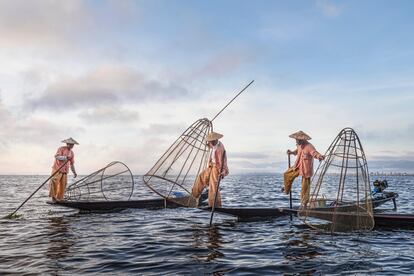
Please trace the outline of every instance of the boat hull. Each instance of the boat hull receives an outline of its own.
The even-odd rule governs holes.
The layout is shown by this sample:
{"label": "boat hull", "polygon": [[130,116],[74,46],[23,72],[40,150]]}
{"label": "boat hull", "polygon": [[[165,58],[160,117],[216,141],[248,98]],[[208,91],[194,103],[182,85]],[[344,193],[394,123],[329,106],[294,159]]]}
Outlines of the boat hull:
{"label": "boat hull", "polygon": [[[276,208],[215,208],[215,212],[230,215],[235,216],[243,220],[266,219],[270,219],[282,217],[285,217],[291,214],[297,215],[298,209]],[[414,228],[414,214],[381,213],[374,213],[375,227],[406,228]],[[210,212],[211,208],[205,208],[204,210],[209,210]]]}
{"label": "boat hull", "polygon": [[[96,212],[103,211],[101,212],[119,210],[131,208],[140,209],[150,209],[169,208],[186,207],[178,203],[186,201],[190,197],[182,197],[178,198],[174,198],[168,199],[161,198],[142,200],[115,201],[73,201],[65,200],[54,202],[47,202],[48,204],[61,206],[76,209],[83,211]],[[207,194],[203,194],[200,198],[199,203],[207,199]]]}
{"label": "boat hull", "polygon": [[[215,208],[215,212],[235,216],[242,220],[270,219],[289,216],[289,215],[293,215],[297,216],[299,209],[277,208]],[[414,214],[381,213],[373,213],[376,228],[380,227],[397,228],[414,228]],[[378,200],[373,200],[373,207],[376,208],[387,202],[392,200],[394,203],[394,207],[396,207],[395,200],[399,195],[395,193],[389,193],[389,197]],[[353,214],[342,213],[344,217],[348,216]],[[211,208],[204,208],[204,210],[211,211]],[[320,210],[325,208],[316,208],[314,210]],[[326,212],[321,212],[319,213],[323,214]],[[327,214],[331,216],[331,213]],[[329,220],[329,217],[325,219]]]}

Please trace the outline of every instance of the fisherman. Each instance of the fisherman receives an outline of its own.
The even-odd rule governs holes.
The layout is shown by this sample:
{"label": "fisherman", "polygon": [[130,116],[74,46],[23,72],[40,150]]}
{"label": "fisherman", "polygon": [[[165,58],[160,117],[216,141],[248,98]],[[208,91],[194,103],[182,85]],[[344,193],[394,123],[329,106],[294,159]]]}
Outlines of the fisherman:
{"label": "fisherman", "polygon": [[313,158],[317,159],[320,161],[324,160],[325,157],[318,152],[312,144],[307,141],[312,138],[301,130],[297,132],[292,134],[288,137],[296,139],[297,149],[293,151],[289,150],[287,152],[288,155],[292,154],[297,156],[296,160],[294,165],[287,170],[284,174],[284,187],[282,190],[287,194],[289,194],[293,182],[296,177],[302,176],[301,203],[304,206],[306,206],[309,200],[310,194],[310,186],[311,178],[313,174]]}
{"label": "fisherman", "polygon": [[209,186],[208,193],[208,202],[210,207],[214,206],[214,201],[217,191],[217,199],[215,207],[221,207],[221,198],[220,191],[216,188],[218,188],[218,181],[228,175],[229,171],[228,169],[227,162],[224,145],[218,140],[223,137],[223,135],[215,132],[210,132],[206,139],[206,143],[211,150],[208,167],[199,174],[194,185],[192,189],[192,197],[199,198],[201,194],[205,187]]}
{"label": "fisherman", "polygon": [[52,197],[52,201],[57,201],[62,200],[64,196],[67,183],[67,174],[70,166],[71,171],[76,179],[77,175],[74,165],[75,162],[74,157],[74,153],[72,150],[75,144],[78,145],[80,144],[72,138],[67,139],[62,141],[62,143],[66,143],[66,146],[63,146],[58,149],[55,155],[55,161],[52,167],[52,174],[56,172],[60,168],[59,172],[56,173],[52,178],[49,184],[49,197]]}

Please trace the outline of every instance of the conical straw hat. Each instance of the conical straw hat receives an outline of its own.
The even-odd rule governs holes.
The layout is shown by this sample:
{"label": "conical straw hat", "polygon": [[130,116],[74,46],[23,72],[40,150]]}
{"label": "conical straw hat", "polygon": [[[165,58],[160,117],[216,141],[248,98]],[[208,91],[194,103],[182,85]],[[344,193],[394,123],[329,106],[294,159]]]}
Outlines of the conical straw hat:
{"label": "conical straw hat", "polygon": [[62,143],[70,144],[74,144],[79,145],[79,143],[71,137],[70,138],[63,140]]}
{"label": "conical straw hat", "polygon": [[302,131],[301,130],[299,131],[294,133],[288,136],[291,138],[293,138],[299,140],[310,140],[311,138],[311,137]]}
{"label": "conical straw hat", "polygon": [[212,141],[217,140],[223,137],[223,135],[215,132],[210,132],[212,133],[209,133],[205,140],[207,142],[208,142]]}

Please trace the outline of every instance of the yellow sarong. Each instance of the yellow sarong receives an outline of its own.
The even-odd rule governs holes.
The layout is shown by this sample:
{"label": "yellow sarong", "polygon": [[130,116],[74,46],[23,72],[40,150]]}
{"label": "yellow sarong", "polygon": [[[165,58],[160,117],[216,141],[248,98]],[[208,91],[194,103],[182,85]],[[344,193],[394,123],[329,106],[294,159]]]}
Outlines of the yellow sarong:
{"label": "yellow sarong", "polygon": [[[284,174],[284,192],[288,195],[291,190],[291,189],[293,182],[299,175],[299,170],[295,169],[294,167],[290,167]],[[301,201],[302,205],[306,205],[308,203],[310,195],[310,177],[308,178],[302,177],[301,199]]]}
{"label": "yellow sarong", "polygon": [[57,172],[51,179],[49,185],[49,197],[51,197],[56,200],[62,200],[64,197],[66,187],[67,183],[67,174],[65,173]]}
{"label": "yellow sarong", "polygon": [[192,197],[199,198],[201,194],[205,187],[209,186],[208,197],[208,202],[210,207],[214,206],[213,205],[216,191],[217,191],[217,199],[215,207],[221,207],[221,197],[220,193],[217,189],[219,177],[219,170],[215,165],[211,165],[199,174],[194,185],[192,189]]}

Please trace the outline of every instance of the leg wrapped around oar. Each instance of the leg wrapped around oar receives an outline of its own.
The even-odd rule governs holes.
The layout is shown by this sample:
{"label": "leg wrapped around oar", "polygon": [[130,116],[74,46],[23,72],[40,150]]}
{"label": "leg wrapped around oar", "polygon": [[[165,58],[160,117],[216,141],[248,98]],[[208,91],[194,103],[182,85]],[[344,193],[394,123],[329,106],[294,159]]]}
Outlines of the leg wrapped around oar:
{"label": "leg wrapped around oar", "polygon": [[291,189],[293,182],[299,175],[299,171],[294,168],[295,167],[290,167],[284,174],[284,192],[288,195],[291,190]]}

